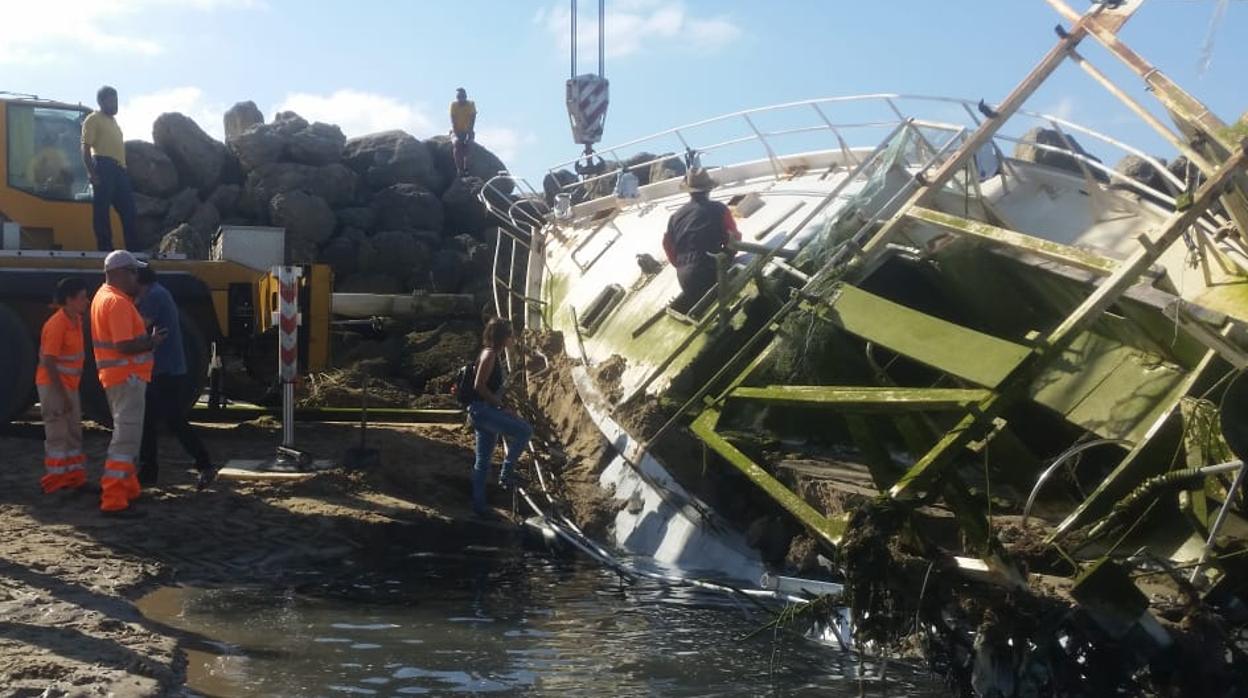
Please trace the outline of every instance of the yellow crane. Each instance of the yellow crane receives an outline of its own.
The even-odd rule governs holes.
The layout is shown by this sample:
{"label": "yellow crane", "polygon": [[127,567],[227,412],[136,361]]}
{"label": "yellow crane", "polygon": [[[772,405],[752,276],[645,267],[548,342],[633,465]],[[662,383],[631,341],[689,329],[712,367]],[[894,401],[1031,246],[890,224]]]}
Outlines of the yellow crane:
{"label": "yellow crane", "polygon": [[[0,250],[0,425],[28,408],[34,398],[33,381],[40,326],[50,313],[49,304],[56,281],[65,276],[81,275],[92,291],[103,282],[102,253],[97,252],[91,223],[92,207],[87,177],[80,155],[81,122],[91,110],[79,105],[40,99],[33,96],[0,94],[0,224],[4,234]],[[189,371],[195,378],[193,396],[198,397],[205,385],[211,345],[215,344],[219,355],[240,355],[254,378],[266,383],[275,378],[277,344],[273,314],[277,307],[276,281],[264,266],[233,255],[229,260],[164,259],[159,264],[162,280],[179,304]],[[328,266],[312,265],[304,272],[301,293],[300,367],[306,370],[321,370],[328,365],[332,277]],[[85,410],[96,417],[107,416],[107,408],[93,368],[90,348],[82,387]],[[113,229],[116,242],[120,242],[120,225],[114,212]]]}

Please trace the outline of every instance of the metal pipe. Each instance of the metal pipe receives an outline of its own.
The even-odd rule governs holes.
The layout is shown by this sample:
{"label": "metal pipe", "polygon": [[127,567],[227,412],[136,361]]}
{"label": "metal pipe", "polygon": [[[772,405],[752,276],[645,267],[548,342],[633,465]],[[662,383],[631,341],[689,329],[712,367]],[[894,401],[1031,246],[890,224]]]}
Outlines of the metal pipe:
{"label": "metal pipe", "polygon": [[571,44],[571,77],[575,78],[577,74],[577,0],[570,0],[571,7],[570,12]]}
{"label": "metal pipe", "polygon": [[1131,447],[1132,442],[1121,439],[1098,439],[1074,445],[1063,452],[1041,473],[1031,491],[1022,513],[1021,524],[1025,529],[1031,510],[1041,487],[1056,470],[1076,455],[1097,446],[1106,445],[1115,445]]}
{"label": "metal pipe", "polygon": [[598,60],[598,71],[599,77],[605,77],[605,0],[600,0],[598,11],[599,16],[598,47],[599,51]]}
{"label": "metal pipe", "polygon": [[1230,511],[1232,501],[1243,485],[1245,475],[1248,471],[1248,463],[1240,462],[1238,471],[1231,487],[1227,493],[1227,497],[1220,508],[1214,523],[1210,530],[1206,544],[1197,565],[1193,570],[1189,580],[1194,585],[1208,561],[1214,541]]}

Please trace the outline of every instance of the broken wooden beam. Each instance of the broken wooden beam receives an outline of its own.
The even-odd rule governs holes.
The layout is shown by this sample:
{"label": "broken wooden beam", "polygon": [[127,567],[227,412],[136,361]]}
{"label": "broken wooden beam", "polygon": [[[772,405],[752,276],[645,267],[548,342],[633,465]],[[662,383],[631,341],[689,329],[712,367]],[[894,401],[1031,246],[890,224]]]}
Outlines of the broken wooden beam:
{"label": "broken wooden beam", "polygon": [[1156,237],[1136,251],[1077,308],[1010,372],[993,396],[981,403],[955,426],[890,489],[890,495],[899,498],[912,497],[932,484],[969,442],[981,437],[988,424],[1008,406],[1025,395],[1032,382],[1080,333],[1088,328],[1131,287],[1142,274],[1183,234],[1220,194],[1223,188],[1248,163],[1248,154],[1242,145],[1197,191],[1190,207],[1174,213],[1164,224]]}
{"label": "broken wooden beam", "polygon": [[998,245],[1019,249],[1037,256],[1101,275],[1111,274],[1117,266],[1117,262],[1101,255],[1071,246],[1046,240],[1030,235],[920,206],[913,206],[907,214],[912,219],[931,224],[955,234],[971,236]]}
{"label": "broken wooden beam", "polygon": [[774,385],[762,387],[738,387],[726,395],[730,399],[751,400],[796,407],[824,407],[853,412],[907,412],[915,409],[938,411],[964,408],[988,398],[989,391],[981,389],[870,387],[848,386]]}

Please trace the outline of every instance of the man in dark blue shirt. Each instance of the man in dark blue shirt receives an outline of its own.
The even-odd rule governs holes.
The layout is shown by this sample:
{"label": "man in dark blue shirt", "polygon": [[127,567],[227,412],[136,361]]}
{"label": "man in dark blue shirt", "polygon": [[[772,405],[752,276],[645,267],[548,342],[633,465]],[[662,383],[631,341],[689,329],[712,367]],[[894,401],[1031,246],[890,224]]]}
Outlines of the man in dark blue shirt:
{"label": "man in dark blue shirt", "polygon": [[187,365],[181,333],[177,305],[169,291],[156,280],[155,273],[149,265],[141,269],[138,277],[139,291],[137,306],[146,323],[166,331],[166,341],[154,350],[154,367],[152,379],[147,388],[145,418],[139,459],[138,478],[143,487],[155,485],[158,478],[158,438],[159,422],[163,421],[194,461],[194,466],[198,473],[197,489],[203,490],[215,479],[218,468],[213,465],[206,449],[187,421],[186,401],[189,384],[187,378]]}

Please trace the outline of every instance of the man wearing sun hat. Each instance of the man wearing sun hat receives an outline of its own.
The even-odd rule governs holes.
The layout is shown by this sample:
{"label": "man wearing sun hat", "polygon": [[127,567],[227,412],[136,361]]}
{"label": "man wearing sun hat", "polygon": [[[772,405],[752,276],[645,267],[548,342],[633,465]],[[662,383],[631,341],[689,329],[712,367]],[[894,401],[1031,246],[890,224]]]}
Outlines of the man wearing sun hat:
{"label": "man wearing sun hat", "polygon": [[669,219],[663,239],[663,247],[669,262],[676,267],[681,294],[671,305],[672,309],[683,313],[688,311],[716,284],[716,265],[712,255],[724,251],[730,240],[740,240],[740,235],[731,212],[725,204],[710,199],[709,193],[718,184],[704,168],[696,168],[688,171],[681,187],[690,193],[690,200],[674,213]]}
{"label": "man wearing sun hat", "polygon": [[152,379],[153,351],[165,338],[164,330],[158,328],[149,333],[133,301],[139,290],[138,270],[146,265],[126,250],[115,250],[106,256],[104,266],[105,282],[96,293],[90,307],[91,336],[98,375],[107,397],[113,422],[113,431],[101,480],[101,512],[118,516],[128,510],[130,502],[141,494],[134,464],[140,449],[144,418],[146,385]]}

